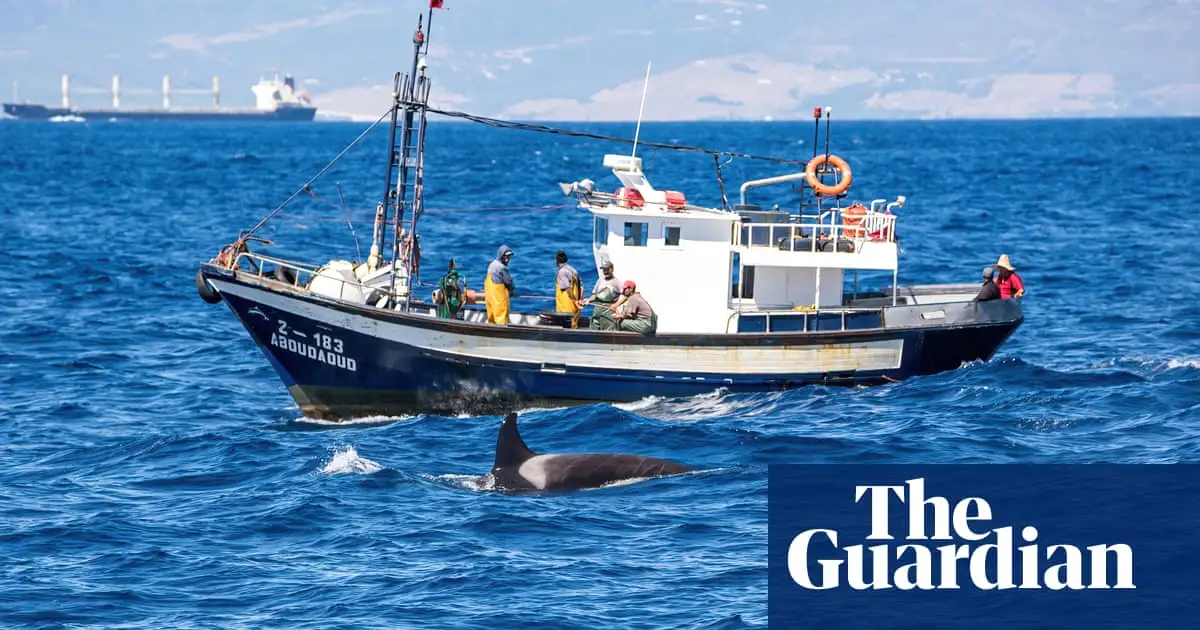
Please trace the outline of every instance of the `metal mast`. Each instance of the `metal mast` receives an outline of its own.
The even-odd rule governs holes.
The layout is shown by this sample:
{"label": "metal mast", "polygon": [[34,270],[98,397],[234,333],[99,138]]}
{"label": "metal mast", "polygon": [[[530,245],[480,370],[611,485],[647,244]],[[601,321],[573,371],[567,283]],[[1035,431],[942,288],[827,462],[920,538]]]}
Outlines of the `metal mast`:
{"label": "metal mast", "polygon": [[[406,269],[406,276],[409,281],[409,286],[415,286],[418,280],[419,270],[419,246],[417,228],[418,220],[423,213],[424,153],[427,125],[427,106],[431,84],[429,79],[425,74],[425,65],[422,61],[416,91],[418,103],[418,118],[417,145],[415,172],[415,181],[408,234],[411,241],[408,245],[408,253]],[[411,291],[406,293],[406,311],[411,298]]]}
{"label": "metal mast", "polygon": [[[383,221],[375,226],[375,242],[379,242],[381,250],[386,241],[385,226],[389,223],[388,214],[393,217],[391,286],[389,293],[395,299],[404,241],[407,236],[404,232],[405,207],[419,205],[420,194],[419,185],[414,192],[413,199],[409,199],[409,182],[420,161],[423,147],[419,144],[414,144],[415,117],[424,122],[426,103],[425,98],[418,98],[418,65],[422,48],[425,42],[425,34],[422,29],[422,16],[413,37],[413,51],[412,68],[408,75],[396,74],[394,82],[392,120],[389,136],[389,155]],[[404,296],[403,307],[407,311],[412,283],[408,272],[411,267],[411,250],[404,265],[405,273],[401,279]],[[422,82],[421,96],[427,97],[428,87]]]}

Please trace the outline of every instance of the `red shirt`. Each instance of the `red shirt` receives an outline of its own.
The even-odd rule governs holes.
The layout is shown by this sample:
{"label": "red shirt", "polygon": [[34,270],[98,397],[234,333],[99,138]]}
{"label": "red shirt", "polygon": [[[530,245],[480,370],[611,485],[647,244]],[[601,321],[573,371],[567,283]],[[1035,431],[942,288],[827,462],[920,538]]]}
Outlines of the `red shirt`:
{"label": "red shirt", "polygon": [[1000,290],[1001,299],[1009,299],[1015,297],[1017,292],[1024,290],[1023,282],[1017,273],[1011,272],[1006,279],[998,279],[996,282]]}

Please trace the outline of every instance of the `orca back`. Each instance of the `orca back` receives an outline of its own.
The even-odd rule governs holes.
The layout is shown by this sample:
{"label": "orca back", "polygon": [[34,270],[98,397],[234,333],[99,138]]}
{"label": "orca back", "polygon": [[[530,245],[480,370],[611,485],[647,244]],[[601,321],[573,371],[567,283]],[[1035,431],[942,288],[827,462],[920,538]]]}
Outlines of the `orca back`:
{"label": "orca back", "polygon": [[595,453],[591,454],[560,454],[540,456],[536,462],[539,466],[545,490],[575,490],[600,487],[607,484],[630,479],[653,478],[690,472],[694,469],[672,461],[630,454]]}
{"label": "orca back", "polygon": [[629,454],[536,454],[526,445],[519,432],[516,413],[510,413],[503,421],[498,433],[494,463],[491,473],[497,488],[512,490],[574,490],[599,487],[610,483],[629,479],[658,477],[689,472],[694,469],[672,461]]}

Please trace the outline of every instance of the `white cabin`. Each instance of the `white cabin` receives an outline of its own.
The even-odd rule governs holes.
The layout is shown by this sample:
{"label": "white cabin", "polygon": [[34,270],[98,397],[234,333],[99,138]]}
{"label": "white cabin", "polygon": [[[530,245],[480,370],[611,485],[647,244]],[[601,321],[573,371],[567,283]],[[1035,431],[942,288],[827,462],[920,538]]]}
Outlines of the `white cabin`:
{"label": "white cabin", "polygon": [[679,192],[654,189],[641,170],[641,158],[606,154],[604,161],[623,185],[616,193],[599,193],[591,180],[562,185],[565,193],[575,192],[581,206],[593,214],[593,250],[597,269],[604,258],[611,260],[618,280],[632,280],[658,315],[658,333],[738,333],[740,317],[747,314],[843,310],[844,276],[847,270],[891,270],[894,279],[897,267],[894,206],[903,205],[903,197],[880,212],[883,200],[872,201],[871,208],[861,207],[855,216],[843,216],[844,208],[826,208],[820,216],[798,216],[780,212],[733,212],[688,205]]}

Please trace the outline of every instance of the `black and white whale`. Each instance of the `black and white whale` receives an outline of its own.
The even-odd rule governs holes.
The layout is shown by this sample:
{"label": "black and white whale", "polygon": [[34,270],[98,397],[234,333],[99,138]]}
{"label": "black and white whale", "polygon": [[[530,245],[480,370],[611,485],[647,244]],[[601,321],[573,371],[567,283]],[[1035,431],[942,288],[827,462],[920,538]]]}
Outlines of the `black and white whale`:
{"label": "black and white whale", "polygon": [[491,473],[496,489],[508,490],[563,491],[598,487],[621,480],[658,477],[691,472],[692,468],[672,461],[629,454],[536,454],[527,447],[518,430],[516,413],[510,413],[503,421],[498,434],[494,464]]}

